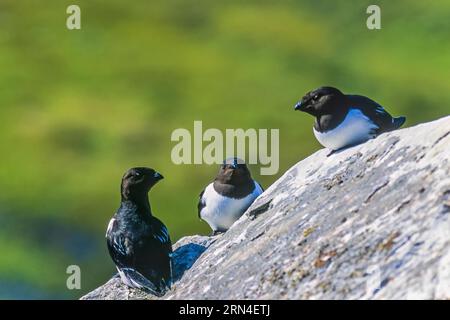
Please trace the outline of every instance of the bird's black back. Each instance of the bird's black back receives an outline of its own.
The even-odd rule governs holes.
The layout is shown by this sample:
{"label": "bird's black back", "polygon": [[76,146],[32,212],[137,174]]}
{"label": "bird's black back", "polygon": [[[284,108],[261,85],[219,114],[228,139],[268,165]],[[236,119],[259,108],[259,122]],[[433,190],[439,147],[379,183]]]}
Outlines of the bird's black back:
{"label": "bird's black back", "polygon": [[171,262],[172,244],[166,227],[160,220],[152,216],[150,212],[143,212],[135,205],[129,202],[122,203],[118,211],[114,217],[114,221],[107,234],[107,245],[111,257],[119,269],[128,268],[132,269],[138,272],[151,282],[161,291],[165,285],[170,285],[171,279]]}
{"label": "bird's black back", "polygon": [[379,128],[376,133],[379,134],[396,129],[395,124],[392,117],[381,105],[367,97],[359,95],[347,95],[348,106],[352,108],[359,109],[365,115],[373,121]]}

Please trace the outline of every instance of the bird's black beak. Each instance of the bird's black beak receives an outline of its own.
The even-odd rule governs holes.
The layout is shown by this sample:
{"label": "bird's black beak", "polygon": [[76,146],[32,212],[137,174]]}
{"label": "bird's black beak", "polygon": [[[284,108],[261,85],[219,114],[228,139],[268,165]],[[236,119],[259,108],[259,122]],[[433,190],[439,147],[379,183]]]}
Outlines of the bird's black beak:
{"label": "bird's black beak", "polygon": [[156,180],[161,180],[165,178],[158,172],[155,172],[154,174],[154,178],[158,179]]}
{"label": "bird's black beak", "polygon": [[294,111],[295,110],[303,111],[303,106],[300,100],[294,107]]}

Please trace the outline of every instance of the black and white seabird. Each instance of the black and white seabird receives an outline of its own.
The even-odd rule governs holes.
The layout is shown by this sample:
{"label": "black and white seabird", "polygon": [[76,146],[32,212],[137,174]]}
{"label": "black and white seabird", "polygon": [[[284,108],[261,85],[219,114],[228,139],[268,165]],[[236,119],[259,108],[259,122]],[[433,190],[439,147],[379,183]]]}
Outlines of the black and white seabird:
{"label": "black and white seabird", "polygon": [[299,110],[310,114],[316,117],[315,123],[313,129],[314,134],[318,141],[325,147],[334,151],[346,147],[362,143],[377,136],[382,133],[397,129],[403,125],[406,119],[404,116],[394,118],[380,105],[374,101],[364,96],[343,94],[340,90],[332,87],[321,87],[306,94],[295,106],[295,110]]}
{"label": "black and white seabird", "polygon": [[263,193],[263,189],[258,182],[254,181],[245,163],[239,159],[235,158],[231,158],[224,161],[220,168],[215,180],[211,183],[200,193],[198,205],[198,214],[200,218],[208,223],[212,229],[214,234],[227,231],[235,221],[239,219],[242,215],[258,196]]}
{"label": "black and white seabird", "polygon": [[121,204],[118,210],[108,224],[106,235],[108,250],[123,282],[130,287],[139,288],[158,296],[163,295],[166,289],[170,287],[172,278],[171,271],[171,264],[172,244],[167,228],[161,221],[152,215],[148,194],[149,190],[164,177],[154,170],[149,168],[140,167],[128,170],[122,178],[121,189]]}

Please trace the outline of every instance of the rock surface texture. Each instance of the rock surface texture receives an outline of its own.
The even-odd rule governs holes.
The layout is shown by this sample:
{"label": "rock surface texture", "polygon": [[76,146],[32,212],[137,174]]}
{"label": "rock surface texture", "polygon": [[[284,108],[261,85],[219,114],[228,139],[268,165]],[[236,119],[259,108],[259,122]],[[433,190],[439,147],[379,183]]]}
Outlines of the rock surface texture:
{"label": "rock surface texture", "polygon": [[[174,270],[176,281],[172,289],[161,299],[432,299],[450,299],[450,116],[436,121],[384,134],[366,143],[327,156],[328,151],[323,149],[296,164],[258,198],[244,215],[225,234],[214,237],[196,236],[182,238],[174,247]],[[127,288],[115,277],[81,299],[155,299],[139,291]]]}

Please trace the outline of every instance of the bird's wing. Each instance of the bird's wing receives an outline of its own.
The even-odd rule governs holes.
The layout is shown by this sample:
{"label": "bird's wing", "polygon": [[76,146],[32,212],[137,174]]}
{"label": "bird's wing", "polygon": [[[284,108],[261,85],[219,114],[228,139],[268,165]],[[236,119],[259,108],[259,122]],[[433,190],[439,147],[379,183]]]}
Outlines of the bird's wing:
{"label": "bird's wing", "polygon": [[112,259],[118,268],[121,275],[125,277],[132,286],[142,288],[156,295],[164,291],[171,283],[171,264],[172,244],[167,229],[161,221],[153,217],[151,225],[151,230],[149,229],[147,235],[143,236],[140,240],[132,239],[118,229],[118,224],[113,222],[111,227],[107,233],[107,244],[110,255]]}
{"label": "bird's wing", "polygon": [[113,218],[109,223],[106,235],[107,242],[107,246],[111,257],[117,266],[120,267],[129,265],[131,262],[131,257],[134,251],[134,249],[131,241],[121,233],[118,229],[118,225],[117,221]]}
{"label": "bird's wing", "polygon": [[374,101],[364,96],[356,95],[348,95],[348,100],[351,108],[356,108],[358,109],[375,123],[379,128],[377,133],[391,130],[393,126],[393,119],[391,115],[380,105]]}
{"label": "bird's wing", "polygon": [[205,190],[202,190],[200,194],[199,193],[198,207],[197,205],[198,211],[198,216],[201,220],[201,213],[202,209],[206,206],[206,202],[203,198],[203,197]]}
{"label": "bird's wing", "polygon": [[160,220],[155,217],[153,217],[152,230],[153,238],[161,245],[165,248],[169,256],[172,252],[172,245],[169,233],[167,228]]}
{"label": "bird's wing", "polygon": [[[151,229],[152,227],[151,237],[153,241],[146,241],[146,245],[139,248],[140,252],[139,256],[142,258],[138,261],[136,261],[136,266],[144,276],[156,284],[157,282],[157,287],[161,289],[171,286],[172,280],[172,242],[167,228],[160,220],[155,217],[152,217]],[[152,251],[153,253],[151,257],[147,253]],[[149,266],[153,266],[150,269]]]}

